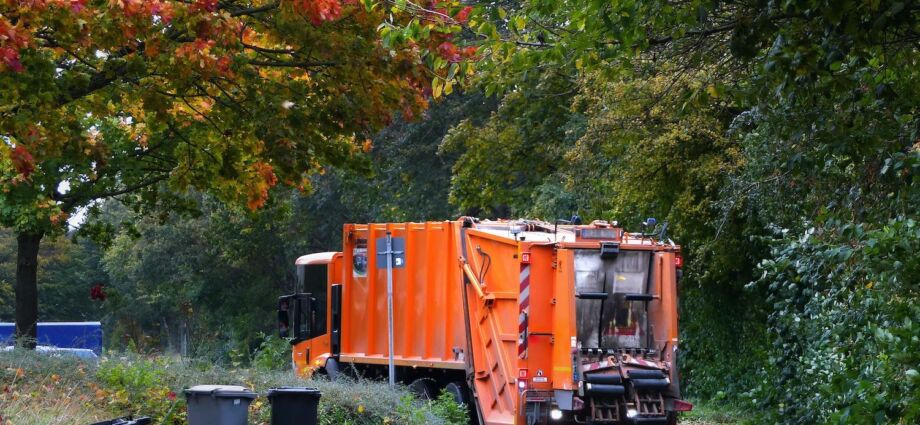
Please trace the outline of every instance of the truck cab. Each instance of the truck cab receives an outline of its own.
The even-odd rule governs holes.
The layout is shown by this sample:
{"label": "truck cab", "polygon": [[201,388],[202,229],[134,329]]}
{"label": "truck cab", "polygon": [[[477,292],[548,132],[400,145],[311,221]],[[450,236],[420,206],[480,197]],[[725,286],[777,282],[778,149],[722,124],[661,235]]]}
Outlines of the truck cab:
{"label": "truck cab", "polygon": [[337,252],[323,252],[301,256],[295,261],[296,275],[295,293],[280,297],[278,301],[278,327],[280,336],[289,339],[292,345],[292,366],[297,375],[310,376],[316,368],[325,366],[324,361],[333,351],[333,342],[339,342],[339,329],[332,324],[333,301],[340,299],[342,285],[335,283],[338,269],[340,276],[342,254]]}

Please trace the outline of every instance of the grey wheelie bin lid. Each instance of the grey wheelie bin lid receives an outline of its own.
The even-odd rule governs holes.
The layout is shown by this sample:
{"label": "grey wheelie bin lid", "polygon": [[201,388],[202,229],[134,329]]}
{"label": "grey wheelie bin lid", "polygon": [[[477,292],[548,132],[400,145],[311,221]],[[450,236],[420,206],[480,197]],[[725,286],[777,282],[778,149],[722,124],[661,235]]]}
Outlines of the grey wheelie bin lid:
{"label": "grey wheelie bin lid", "polygon": [[212,424],[229,425],[246,425],[248,421],[248,406],[257,395],[244,386],[226,385],[198,385],[184,390],[187,401],[188,425],[208,425]]}

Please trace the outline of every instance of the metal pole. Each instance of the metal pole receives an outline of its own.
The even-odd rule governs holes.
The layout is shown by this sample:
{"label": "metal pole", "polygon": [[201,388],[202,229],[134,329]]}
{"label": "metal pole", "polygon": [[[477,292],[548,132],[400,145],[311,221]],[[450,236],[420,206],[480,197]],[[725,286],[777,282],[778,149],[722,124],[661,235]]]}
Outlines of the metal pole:
{"label": "metal pole", "polygon": [[395,385],[394,345],[393,312],[393,260],[392,239],[391,232],[387,230],[386,237],[387,279],[387,297],[388,319],[388,329],[389,385],[394,388]]}

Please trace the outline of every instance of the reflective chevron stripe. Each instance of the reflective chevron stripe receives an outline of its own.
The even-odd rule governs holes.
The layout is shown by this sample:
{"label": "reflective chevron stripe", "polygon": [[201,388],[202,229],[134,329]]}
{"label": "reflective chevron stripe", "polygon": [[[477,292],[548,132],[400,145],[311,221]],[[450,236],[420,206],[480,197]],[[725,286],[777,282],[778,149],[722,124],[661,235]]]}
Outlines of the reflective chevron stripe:
{"label": "reflective chevron stripe", "polygon": [[528,340],[527,336],[527,332],[529,316],[530,286],[530,264],[522,263],[520,271],[519,316],[519,331],[518,348],[519,358],[523,359],[527,357]]}

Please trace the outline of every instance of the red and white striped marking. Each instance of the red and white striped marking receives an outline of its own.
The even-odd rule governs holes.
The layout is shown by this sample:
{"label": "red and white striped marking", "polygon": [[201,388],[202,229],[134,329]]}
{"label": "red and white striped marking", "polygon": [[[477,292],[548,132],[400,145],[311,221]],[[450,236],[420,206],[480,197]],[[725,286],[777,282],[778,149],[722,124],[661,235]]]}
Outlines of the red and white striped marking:
{"label": "red and white striped marking", "polygon": [[530,263],[522,263],[520,271],[519,316],[519,331],[518,348],[519,358],[524,359],[527,357],[528,342],[527,332],[529,312],[530,292]]}
{"label": "red and white striped marking", "polygon": [[662,369],[662,367],[659,362],[650,361],[640,358],[633,357],[628,355],[623,355],[623,363],[625,364],[637,366],[644,368]]}
{"label": "red and white striped marking", "polygon": [[609,360],[605,360],[603,361],[586,364],[582,366],[582,371],[585,372],[593,371],[610,368],[617,366],[617,363]]}

